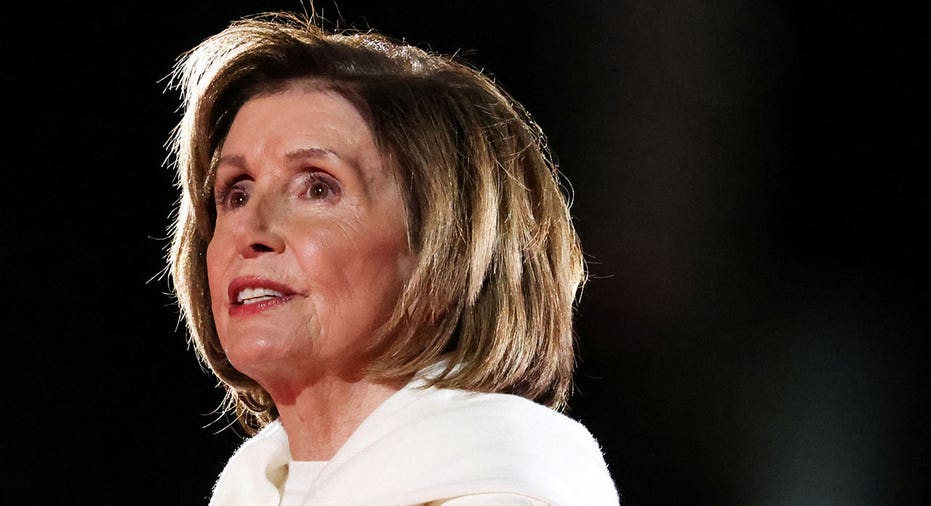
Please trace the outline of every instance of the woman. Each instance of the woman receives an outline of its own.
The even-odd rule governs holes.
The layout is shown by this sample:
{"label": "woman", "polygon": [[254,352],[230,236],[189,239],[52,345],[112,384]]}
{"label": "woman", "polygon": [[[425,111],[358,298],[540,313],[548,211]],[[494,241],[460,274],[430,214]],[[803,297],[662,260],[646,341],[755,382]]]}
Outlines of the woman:
{"label": "woman", "polygon": [[560,412],[567,400],[574,365],[572,307],[585,273],[582,255],[555,169],[546,151],[543,136],[520,105],[478,71],[452,59],[395,42],[375,33],[327,32],[312,18],[275,12],[239,20],[183,55],[171,76],[183,99],[183,117],[171,137],[171,153],[181,190],[169,262],[173,286],[197,355],[227,390],[227,405],[252,436],[231,456],[214,487],[210,504],[269,504],[358,505],[617,504],[619,499],[596,440],[585,427]]}

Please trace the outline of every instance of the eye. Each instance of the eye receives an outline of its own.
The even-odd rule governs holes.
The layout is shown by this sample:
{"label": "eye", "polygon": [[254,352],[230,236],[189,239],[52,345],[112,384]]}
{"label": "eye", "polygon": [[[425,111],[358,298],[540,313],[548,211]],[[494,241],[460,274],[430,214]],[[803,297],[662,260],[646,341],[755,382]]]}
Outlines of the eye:
{"label": "eye", "polygon": [[320,172],[314,172],[306,175],[302,196],[308,200],[323,201],[333,200],[340,196],[341,188],[334,178]]}
{"label": "eye", "polygon": [[331,191],[329,186],[325,182],[321,181],[316,181],[312,183],[307,191],[307,198],[321,200],[326,198],[330,195]]}
{"label": "eye", "polygon": [[248,194],[240,188],[234,187],[228,194],[224,201],[224,206],[227,208],[239,208],[244,207],[248,200]]}
{"label": "eye", "polygon": [[245,206],[249,199],[248,184],[244,181],[239,181],[229,185],[218,186],[215,192],[216,205],[218,209],[227,210],[238,209]]}

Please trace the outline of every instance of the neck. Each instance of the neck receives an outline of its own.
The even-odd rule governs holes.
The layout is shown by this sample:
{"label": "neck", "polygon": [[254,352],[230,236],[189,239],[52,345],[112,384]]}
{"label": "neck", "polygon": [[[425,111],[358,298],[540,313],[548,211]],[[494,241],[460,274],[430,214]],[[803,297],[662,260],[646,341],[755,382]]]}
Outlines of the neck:
{"label": "neck", "polygon": [[400,389],[406,382],[378,383],[367,379],[349,380],[337,377],[326,377],[306,386],[289,397],[288,402],[276,403],[282,424],[288,436],[292,459],[306,461],[330,460],[367,416],[389,397]]}

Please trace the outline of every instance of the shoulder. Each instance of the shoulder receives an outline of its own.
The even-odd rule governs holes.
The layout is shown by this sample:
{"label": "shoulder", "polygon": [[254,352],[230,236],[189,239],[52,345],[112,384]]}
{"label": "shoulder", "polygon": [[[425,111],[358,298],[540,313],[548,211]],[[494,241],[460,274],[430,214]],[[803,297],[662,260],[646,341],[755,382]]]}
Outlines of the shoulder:
{"label": "shoulder", "polygon": [[479,493],[515,494],[550,504],[614,505],[618,503],[617,493],[598,443],[584,425],[561,413],[521,397],[504,394],[479,393],[431,387],[425,388],[421,386],[407,388],[366,421],[353,437],[353,441],[336,458],[346,470],[359,466],[359,472],[370,463],[393,463],[380,468],[381,478],[396,485],[416,477],[416,489],[431,499]]}
{"label": "shoulder", "polygon": [[536,444],[557,439],[564,444],[548,447],[553,450],[571,451],[598,461],[603,460],[600,446],[589,430],[580,422],[562,413],[519,396],[495,393],[481,393],[438,388],[428,388],[416,394],[418,398],[414,409],[421,413],[425,424],[447,427],[460,435],[473,435],[478,443],[505,444],[510,448],[522,443]]}

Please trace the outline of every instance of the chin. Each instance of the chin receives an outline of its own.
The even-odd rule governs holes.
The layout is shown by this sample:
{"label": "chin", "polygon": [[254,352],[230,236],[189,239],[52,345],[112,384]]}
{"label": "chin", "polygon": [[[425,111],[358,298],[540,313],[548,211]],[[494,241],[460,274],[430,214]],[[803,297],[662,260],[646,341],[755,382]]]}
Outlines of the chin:
{"label": "chin", "polygon": [[295,356],[293,349],[278,342],[265,339],[243,339],[223,346],[229,361],[236,369],[250,377],[259,380],[255,375],[260,375],[267,371],[279,370],[285,365],[286,361],[293,361]]}

